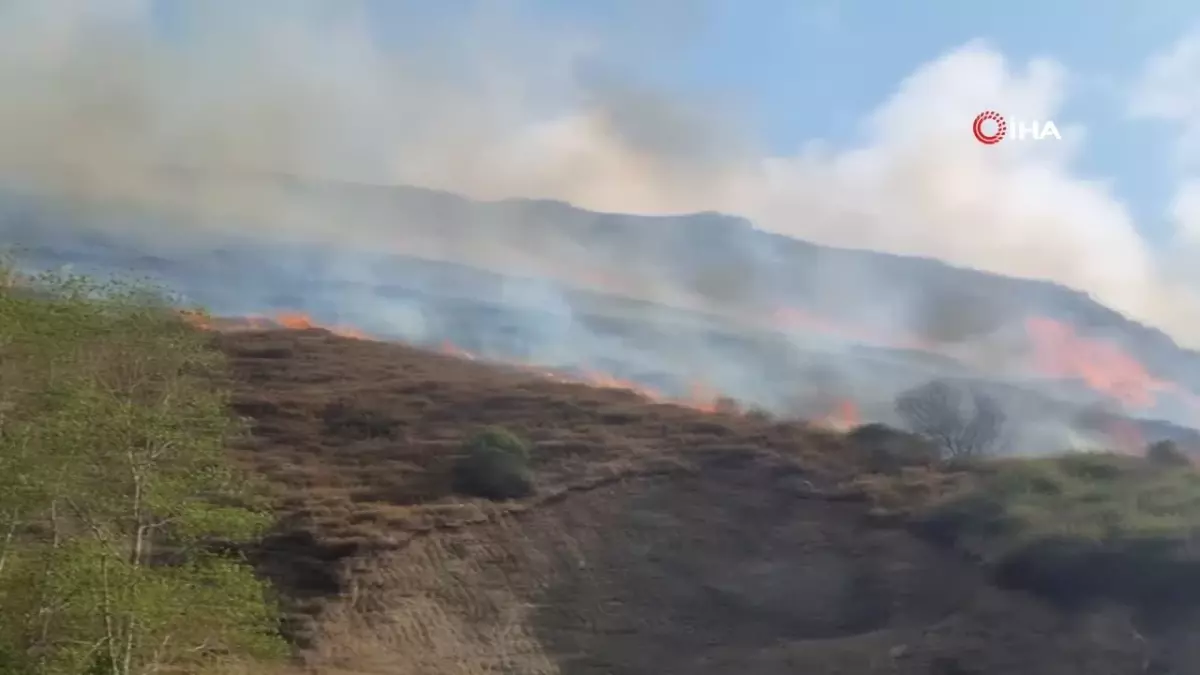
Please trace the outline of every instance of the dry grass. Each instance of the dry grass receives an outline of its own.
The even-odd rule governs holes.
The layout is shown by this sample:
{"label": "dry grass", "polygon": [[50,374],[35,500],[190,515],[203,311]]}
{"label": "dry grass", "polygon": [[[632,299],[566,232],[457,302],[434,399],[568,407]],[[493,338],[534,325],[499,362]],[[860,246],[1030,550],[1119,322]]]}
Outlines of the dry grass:
{"label": "dry grass", "polygon": [[[215,338],[232,361],[236,411],[250,419],[252,433],[236,450],[240,460],[270,481],[281,504],[285,528],[267,542],[266,565],[286,561],[274,572],[296,598],[291,624],[303,640],[312,612],[321,605],[307,600],[345,592],[336,561],[399,548],[428,533],[485,523],[584,491],[635,477],[693,471],[698,460],[709,463],[753,461],[812,472],[811,481],[829,486],[845,478],[837,473],[845,443],[835,435],[814,434],[798,423],[774,423],[760,416],[702,412],[672,405],[651,405],[631,392],[552,382],[527,372],[498,368],[398,345],[345,339],[317,330],[226,333]],[[500,425],[531,441],[537,495],[528,500],[499,504],[453,494],[453,470],[461,442],[480,428]]]}
{"label": "dry grass", "polygon": [[[215,338],[233,362],[236,408],[251,419],[253,433],[236,449],[239,459],[269,479],[279,498],[284,521],[259,552],[259,562],[289,596],[290,628],[302,647],[304,670],[316,673],[492,674],[774,673],[915,674],[1008,673],[1135,673],[1156,660],[1188,664],[1191,636],[1143,637],[1129,612],[1113,608],[1070,617],[1028,596],[1000,591],[975,565],[881,522],[903,520],[939,498],[970,486],[971,476],[917,465],[885,477],[861,473],[872,457],[840,435],[729,411],[715,414],[643,401],[632,393],[545,381],[533,375],[395,345],[342,339],[317,330],[224,334]],[[532,441],[536,496],[499,504],[452,494],[453,468],[463,439],[488,425],[501,425]]]}

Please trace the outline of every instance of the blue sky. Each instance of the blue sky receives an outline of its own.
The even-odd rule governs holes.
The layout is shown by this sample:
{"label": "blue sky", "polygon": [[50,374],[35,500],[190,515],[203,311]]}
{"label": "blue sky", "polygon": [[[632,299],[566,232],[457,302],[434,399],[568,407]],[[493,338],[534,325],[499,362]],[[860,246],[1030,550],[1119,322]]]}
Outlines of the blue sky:
{"label": "blue sky", "polygon": [[[1200,8],[1193,1],[1021,0],[990,4],[947,0],[793,0],[440,0],[227,0],[12,0],[0,4],[0,122],[22,132],[0,137],[0,169],[23,171],[46,158],[92,165],[87,190],[139,190],[138,166],[180,163],[229,166],[441,188],[481,198],[546,197],[605,212],[664,213],[716,210],[750,218],[761,228],[820,243],[926,256],[1007,275],[1048,279],[1088,292],[1112,307],[1200,345]],[[1020,118],[1048,116],[1064,129],[1063,143],[979,145],[968,134],[972,117],[985,108]],[[55,189],[80,189],[74,171],[36,175]],[[160,198],[144,191],[122,198]]]}
{"label": "blue sky", "polygon": [[[1176,40],[1200,20],[1200,5],[1184,0],[1139,3],[1128,0],[1015,0],[993,3],[934,0],[883,2],[868,0],[829,0],[810,2],[781,0],[731,1],[708,3],[709,14],[680,55],[664,60],[654,74],[665,85],[715,88],[736,93],[752,103],[762,133],[777,151],[787,152],[812,137],[847,142],[855,138],[861,117],[887,97],[899,81],[920,65],[972,39],[985,39],[1014,61],[1050,56],[1096,84],[1076,90],[1061,117],[1091,126],[1095,140],[1084,147],[1080,169],[1090,175],[1115,178],[1117,192],[1127,198],[1144,232],[1157,244],[1166,244],[1162,212],[1173,188],[1168,159],[1172,135],[1159,125],[1128,119],[1121,96],[1148,56]],[[572,14],[582,21],[612,20],[602,3],[546,2],[546,11]]]}
{"label": "blue sky", "polygon": [[[667,90],[717,92],[737,100],[758,134],[776,152],[790,152],[811,138],[851,143],[858,133],[861,118],[888,97],[899,81],[921,65],[973,39],[984,39],[1015,62],[1045,56],[1061,62],[1086,83],[1076,86],[1060,117],[1089,125],[1093,141],[1084,146],[1078,167],[1084,175],[1112,179],[1150,241],[1161,247],[1168,244],[1163,212],[1174,188],[1169,159],[1173,134],[1163,125],[1128,119],[1122,97],[1148,56],[1180,38],[1185,31],[1200,23],[1200,6],[1186,0],[1139,3],[1128,0],[1013,0],[997,3],[926,0],[892,3],[873,0],[736,0],[571,2],[559,0],[538,0],[520,5],[521,11],[546,22],[589,26],[604,34],[610,46],[605,55],[610,64]],[[429,26],[450,26],[477,7],[477,3],[448,0],[432,10],[429,3],[374,1],[371,11],[384,38],[431,32]]]}
{"label": "blue sky", "polygon": [[[1100,284],[1093,283],[1096,270],[1055,279],[1094,292],[1120,308],[1151,319],[1177,310],[1143,310],[1150,305],[1173,304],[1180,292],[1192,297],[1200,277],[1177,269],[1200,269],[1193,254],[1181,255],[1171,208],[1184,180],[1176,157],[1180,131],[1170,121],[1135,119],[1130,114],[1131,99],[1150,58],[1167,50],[1200,25],[1200,5],[1184,0],[1141,3],[1124,0],[1014,0],[992,3],[934,0],[883,2],[876,0],[737,0],[568,2],[539,0],[512,4],[543,25],[585,26],[604,37],[606,65],[649,86],[686,96],[692,92],[735,103],[742,121],[772,154],[789,156],[814,138],[841,148],[864,143],[864,118],[894,95],[900,82],[922,67],[973,41],[983,41],[1018,71],[1031,59],[1050,58],[1068,71],[1064,104],[1054,113],[1057,123],[1086,125],[1088,135],[1064,170],[1071,180],[1107,183],[1109,210],[1123,210],[1142,241],[1149,263],[1132,254],[1124,259],[1112,255],[1120,237],[1068,247],[1047,257],[1089,258],[1127,270]],[[1024,267],[996,260],[995,271],[1021,274]],[[933,247],[932,254],[955,261],[953,247]],[[989,266],[987,255],[963,256],[966,264]],[[1172,280],[1134,281],[1135,277],[1162,275]],[[1004,112],[1007,102],[1001,98],[986,104]],[[1079,209],[1082,218],[1096,213],[1095,205]],[[386,12],[380,14],[381,33],[388,34]],[[393,2],[390,14],[394,22],[403,14]],[[1195,320],[1189,317],[1181,332],[1192,333]],[[1051,261],[1047,271],[1032,270],[1031,274],[1055,275]],[[1200,79],[1173,84],[1200,87]]]}

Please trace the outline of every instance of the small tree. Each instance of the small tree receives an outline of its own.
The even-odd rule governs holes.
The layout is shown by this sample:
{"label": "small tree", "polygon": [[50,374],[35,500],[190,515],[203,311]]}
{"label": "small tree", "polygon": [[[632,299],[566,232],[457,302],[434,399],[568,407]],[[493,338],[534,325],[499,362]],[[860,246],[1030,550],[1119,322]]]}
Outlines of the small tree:
{"label": "small tree", "polygon": [[896,398],[896,411],[910,431],[930,440],[940,448],[944,456],[954,459],[962,459],[980,456],[996,451],[1003,440],[1006,415],[997,400],[976,388],[957,386],[942,380],[935,380],[902,393]]}
{"label": "small tree", "polygon": [[517,499],[532,494],[534,486],[529,465],[530,453],[527,443],[506,429],[495,427],[489,427],[470,438],[463,446],[464,455],[455,467],[455,489],[463,493],[495,500]]}
{"label": "small tree", "polygon": [[1158,466],[1169,467],[1187,467],[1192,465],[1191,459],[1178,446],[1174,441],[1168,439],[1158,441],[1149,445],[1145,454],[1147,461]]}

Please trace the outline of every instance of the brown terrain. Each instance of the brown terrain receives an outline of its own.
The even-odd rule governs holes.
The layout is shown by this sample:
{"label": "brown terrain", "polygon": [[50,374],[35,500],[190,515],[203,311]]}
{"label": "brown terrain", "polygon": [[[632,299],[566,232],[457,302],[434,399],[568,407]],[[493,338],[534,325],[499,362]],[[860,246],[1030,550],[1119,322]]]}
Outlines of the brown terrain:
{"label": "brown terrain", "polygon": [[[1024,675],[1162,673],[1155,660],[1196,663],[1196,654],[1182,653],[1187,639],[1143,638],[1128,611],[1115,606],[1068,614],[1029,594],[999,589],[972,563],[868,516],[868,506],[841,486],[861,472],[860,451],[837,432],[758,415],[649,402],[631,391],[555,381],[535,372],[312,329],[224,332],[214,338],[232,360],[238,413],[250,418],[252,432],[236,450],[239,459],[265,477],[283,501],[284,522],[257,554],[260,565],[287,597],[288,625],[311,672],[420,675],[513,673],[581,675],[662,673]],[[533,442],[536,497],[499,503],[453,495],[449,476],[463,438],[487,424],[503,425]]]}

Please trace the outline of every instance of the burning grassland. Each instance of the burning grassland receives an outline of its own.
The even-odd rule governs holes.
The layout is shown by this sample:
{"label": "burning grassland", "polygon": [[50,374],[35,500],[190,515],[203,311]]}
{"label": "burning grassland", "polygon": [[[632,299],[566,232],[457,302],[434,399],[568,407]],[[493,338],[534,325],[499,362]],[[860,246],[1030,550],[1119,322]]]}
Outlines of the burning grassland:
{"label": "burning grassland", "polygon": [[[750,406],[816,417],[841,404],[828,399],[854,400],[864,419],[885,419],[895,393],[937,377],[977,377],[1021,386],[1080,407],[1106,401],[1127,415],[1197,425],[1200,358],[1157,334],[1061,286],[948,267],[932,261],[820,247],[759,232],[744,221],[705,215],[653,218],[590,213],[564,204],[520,201],[484,203],[412,188],[375,188],[289,179],[285,213],[322,203],[314,212],[354,220],[380,218],[380,232],[396,231],[367,247],[361,241],[325,242],[287,235],[235,234],[198,229],[182,215],[158,214],[152,228],[144,215],[96,205],[84,213],[26,200],[13,212],[0,212],[0,231],[30,249],[31,264],[49,267],[75,263],[82,272],[122,270],[148,274],[223,316],[267,315],[303,326],[305,321],[336,331],[431,346],[446,344],[480,358],[594,372],[679,400],[713,392]],[[247,191],[272,179],[245,177]]]}
{"label": "burning grassland", "polygon": [[[251,434],[237,451],[239,458],[276,488],[285,530],[266,543],[264,565],[296,594],[292,620],[302,638],[316,608],[348,580],[335,574],[339,563],[403,547],[431,533],[476,525],[618,482],[689,473],[692,461],[778,466],[781,479],[796,472],[795,458],[810,457],[810,480],[830,487],[848,478],[836,435],[816,436],[802,424],[774,422],[766,418],[651,401],[632,391],[549,377],[533,369],[489,363],[388,342],[345,339],[322,330],[275,330],[263,331],[235,330],[218,334],[217,343],[231,359],[235,410],[252,420]],[[500,425],[531,441],[538,494],[531,500],[500,505],[464,499],[454,493],[451,473],[462,441],[480,428]]]}
{"label": "burning grassland", "polygon": [[[394,246],[366,249],[359,243],[322,244],[300,238],[243,236],[190,233],[191,238],[167,242],[133,226],[120,231],[102,225],[121,214],[109,214],[92,226],[70,223],[87,216],[53,211],[41,219],[34,203],[12,219],[0,214],[0,230],[31,244],[31,265],[78,264],[81,272],[125,270],[145,272],[226,318],[211,320],[224,329],[321,326],[340,335],[402,342],[536,371],[546,376],[634,390],[650,401],[671,401],[710,411],[735,401],[738,407],[848,426],[861,421],[897,422],[893,402],[899,393],[935,379],[973,380],[1005,399],[1012,423],[1028,431],[1012,445],[1021,453],[1051,452],[1066,447],[1135,448],[1167,436],[1190,444],[1186,429],[1200,424],[1200,359],[1156,334],[1062,287],[983,274],[927,261],[821,247],[770,237],[739,221],[701,216],[655,219],[587,213],[565,205],[517,201],[491,205],[410,188],[367,188],[297,182],[294,189],[336,210],[369,201],[405,236],[436,239],[433,224],[464,238],[438,258],[399,253]],[[1099,406],[1115,417],[1166,421],[1160,424],[1078,424],[1080,415]],[[696,227],[730,248],[726,253],[695,237]],[[517,251],[540,264],[515,265]]]}
{"label": "burning grassland", "polygon": [[[613,351],[578,360],[545,358],[556,353],[577,356],[579,352],[561,344],[549,344],[542,354],[499,349],[474,335],[474,343],[486,345],[477,352],[447,338],[423,345],[459,359],[501,364],[550,380],[632,392],[647,402],[668,402],[706,412],[722,409],[747,409],[789,418],[801,418],[835,429],[847,429],[867,421],[898,423],[892,399],[903,391],[929,380],[944,379],[987,390],[1005,409],[1010,425],[1012,452],[1036,454],[1074,449],[1107,449],[1136,454],[1148,443],[1168,437],[1190,448],[1200,439],[1183,427],[1137,420],[1136,411],[1150,409],[1167,399],[1194,405],[1194,399],[1182,386],[1151,377],[1132,358],[1112,344],[1081,337],[1068,325],[1045,318],[1032,318],[1025,323],[1023,370],[990,374],[962,366],[946,369],[942,362],[952,362],[952,352],[929,345],[903,344],[904,350],[870,345],[824,352],[820,342],[831,337],[820,322],[805,326],[802,335],[794,319],[773,333],[727,330],[719,339],[707,338],[718,356],[726,357],[709,371],[670,367],[670,336],[686,344],[696,338],[679,332],[653,334],[641,324],[608,320],[604,325],[613,338],[625,337],[625,351],[640,339],[642,359],[660,352],[668,362],[656,369],[638,369],[620,360]],[[396,339],[345,325],[327,325],[301,312],[283,311],[270,316],[215,318],[197,314],[186,315],[194,325],[226,331],[323,328],[337,335],[365,340]],[[762,373],[747,397],[725,388],[723,374],[735,370]],[[459,317],[458,333],[469,328],[479,309]],[[921,354],[940,360],[928,367],[919,360]],[[837,330],[832,337],[843,344],[847,333]],[[596,336],[600,329],[594,325],[583,329]],[[575,316],[576,323],[585,324],[590,317]]]}
{"label": "burning grassland", "polygon": [[[948,465],[933,455],[907,456],[891,465],[869,451],[870,439],[727,409],[656,402],[617,381],[580,381],[445,350],[342,337],[320,329],[221,331],[214,339],[231,360],[235,408],[251,421],[251,433],[235,450],[240,460],[272,484],[280,503],[281,529],[262,546],[256,557],[289,598],[289,627],[311,667],[352,667],[358,672],[444,672],[465,662],[483,673],[499,655],[531,672],[578,662],[578,653],[637,672],[726,672],[733,660],[755,663],[755,673],[791,672],[800,663],[813,672],[926,673],[964,659],[983,673],[1014,672],[1036,662],[1057,673],[1081,663],[1094,670],[1109,662],[1137,668],[1164,638],[1142,627],[1150,642],[1131,636],[1129,619],[1102,614],[1088,619],[1086,632],[1026,594],[1005,594],[991,586],[986,571],[1035,591],[1038,578],[1023,561],[1033,543],[1076,529],[1088,541],[1103,541],[1110,526],[1123,537],[1160,533],[1177,544],[1195,523],[1195,473],[1119,457]],[[479,429],[499,425],[528,440],[535,494],[517,501],[493,502],[456,495],[452,474],[466,441]],[[1176,582],[1137,585],[1104,576],[1101,587],[1076,585],[1077,597],[1141,601]],[[905,533],[909,526],[968,554],[986,546],[985,571]],[[1107,567],[1152,579],[1170,560],[1126,557]],[[1067,561],[1076,572],[1117,550],[1103,548]],[[969,497],[985,502],[963,520],[948,520]],[[688,645],[686,657],[662,645]],[[830,411],[850,419],[848,403]],[[890,655],[906,644],[903,661]]]}
{"label": "burning grassland", "polygon": [[[578,668],[580,653],[609,671],[724,673],[735,663],[753,663],[755,673],[820,672],[925,674],[969,662],[980,673],[1028,672],[1033,662],[1060,673],[1062,668],[1114,666],[1126,672],[1187,642],[1142,621],[1162,608],[1189,609],[1192,596],[1175,590],[1194,573],[1188,547],[1198,518],[1196,472],[1179,456],[1167,463],[1106,455],[978,462],[961,442],[950,447],[965,455],[950,460],[924,436],[869,424],[854,398],[813,398],[813,423],[783,420],[744,407],[695,381],[674,399],[602,371],[499,359],[449,344],[424,348],[339,329],[339,335],[294,312],[231,320],[184,312],[186,322],[210,332],[205,339],[183,329],[196,344],[216,346],[227,358],[229,403],[248,425],[230,448],[238,463],[266,482],[276,521],[269,536],[245,549],[285,599],[286,629],[305,665],[318,672],[489,672],[498,661],[533,673]],[[498,429],[522,447],[525,488],[512,500],[466,492],[459,478],[478,431]],[[1087,612],[1084,622],[1027,594],[1005,593],[993,581],[1029,589]],[[992,432],[974,416],[953,421],[963,441],[979,444]],[[955,400],[955,382],[945,381],[926,389],[916,402]],[[1085,608],[1093,601],[1116,600],[1122,608],[1104,613]],[[970,396],[1000,398],[999,389],[976,390]],[[974,555],[981,566],[944,550]]]}

